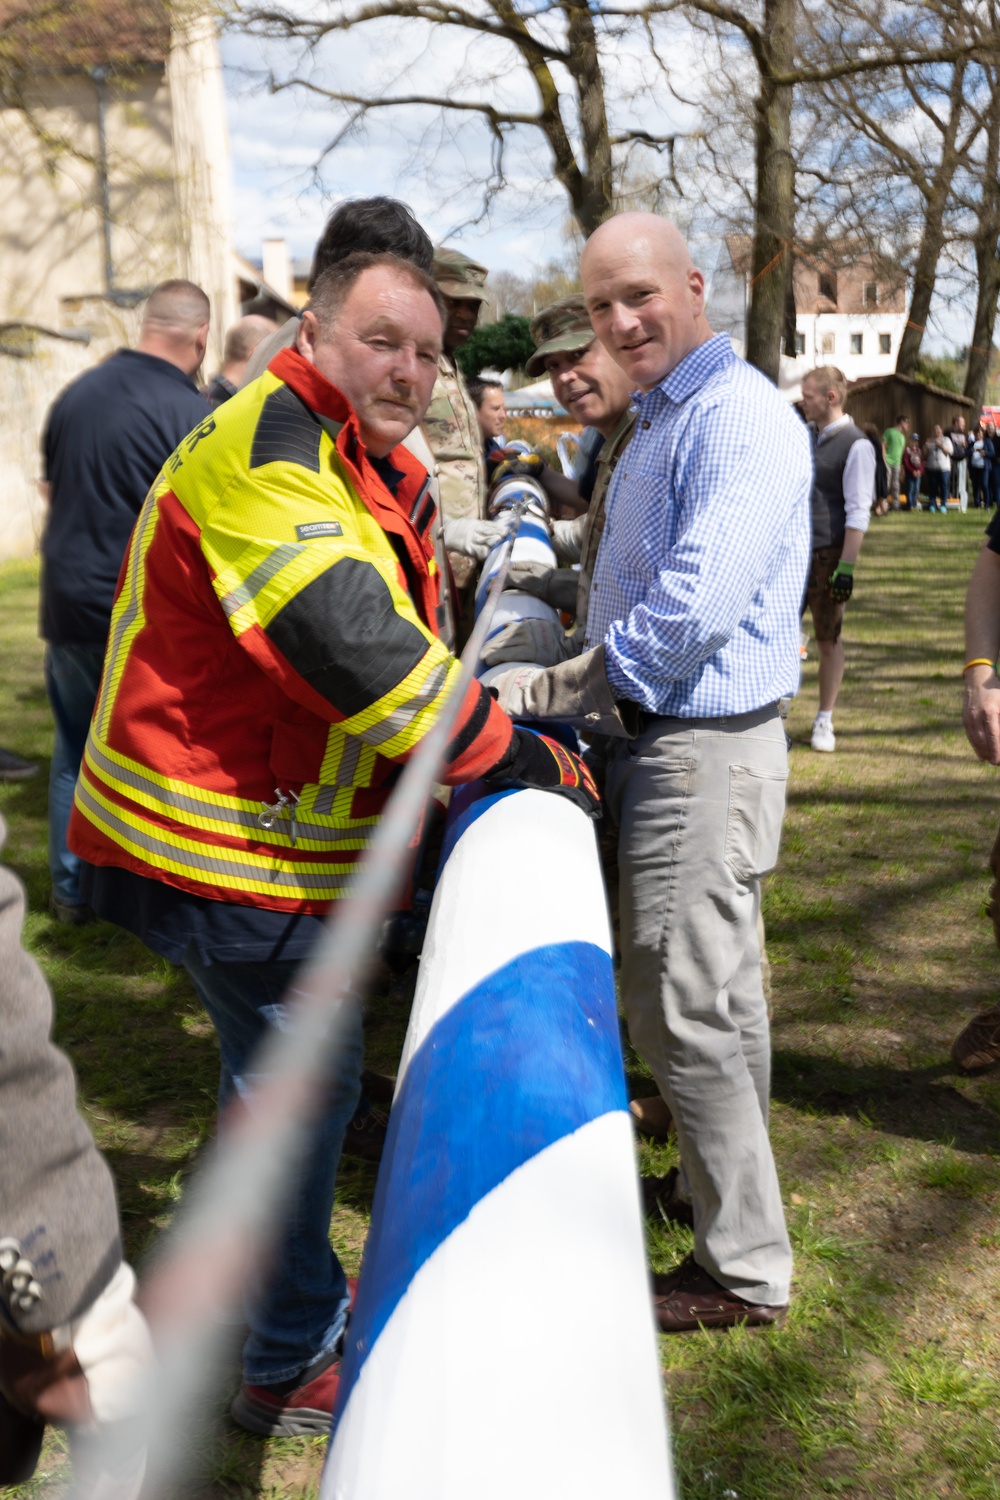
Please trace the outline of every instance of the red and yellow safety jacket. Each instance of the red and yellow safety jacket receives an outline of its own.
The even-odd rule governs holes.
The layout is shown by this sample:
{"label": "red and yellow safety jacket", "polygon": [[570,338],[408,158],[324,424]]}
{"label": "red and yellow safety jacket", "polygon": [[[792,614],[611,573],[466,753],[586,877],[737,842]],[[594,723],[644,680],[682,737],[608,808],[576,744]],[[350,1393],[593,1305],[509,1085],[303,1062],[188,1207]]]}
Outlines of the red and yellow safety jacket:
{"label": "red and yellow safety jacket", "polygon": [[[320,913],[342,894],[353,864],[369,840],[398,770],[433,723],[460,667],[435,634],[441,599],[431,531],[435,513],[423,467],[400,447],[389,458],[402,477],[392,493],[365,452],[355,415],[345,398],[294,350],[283,350],[264,374],[197,427],[168,460],[140,513],[121,572],[100,691],[76,793],[69,840],[74,851],[94,865],[116,865],[208,898],[275,909]],[[473,779],[496,764],[510,743],[511,723],[479,684],[472,684],[460,713],[444,779],[454,783]]]}

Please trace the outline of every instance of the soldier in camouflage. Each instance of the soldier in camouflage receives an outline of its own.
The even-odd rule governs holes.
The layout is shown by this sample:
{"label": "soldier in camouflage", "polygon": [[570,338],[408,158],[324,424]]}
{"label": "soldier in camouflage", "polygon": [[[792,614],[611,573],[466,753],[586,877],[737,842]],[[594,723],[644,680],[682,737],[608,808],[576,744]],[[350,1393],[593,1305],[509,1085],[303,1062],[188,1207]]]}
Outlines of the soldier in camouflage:
{"label": "soldier in camouflage", "polygon": [[[449,521],[480,523],[485,518],[486,472],[477,413],[454,355],[473,332],[484,300],[487,269],[454,248],[439,247],[434,254],[433,275],[448,305],[449,315],[435,388],[423,422],[423,432],[436,461],[446,542],[456,582],[461,590],[474,577],[479,549],[474,546],[475,538],[463,535],[476,530],[475,525],[450,528]],[[461,538],[461,552],[452,545]],[[454,539],[447,533],[454,528]]]}
{"label": "soldier in camouflage", "polygon": [[554,522],[553,541],[557,556],[564,561],[581,563],[579,573],[564,569],[512,568],[509,578],[521,589],[541,597],[556,608],[575,617],[576,625],[571,635],[545,621],[529,620],[509,625],[488,643],[484,657],[490,665],[505,661],[530,661],[549,666],[578,654],[584,649],[584,636],[591,585],[599,545],[605,526],[606,498],[612,474],[631,437],[635,423],[627,377],[595,337],[581,294],[573,294],[542,310],[529,327],[536,348],[525,368],[528,375],[550,374],[555,395],[573,417],[599,436],[583,472],[575,482],[545,466],[539,476],[552,501],[577,510],[581,503],[589,508],[573,520]]}

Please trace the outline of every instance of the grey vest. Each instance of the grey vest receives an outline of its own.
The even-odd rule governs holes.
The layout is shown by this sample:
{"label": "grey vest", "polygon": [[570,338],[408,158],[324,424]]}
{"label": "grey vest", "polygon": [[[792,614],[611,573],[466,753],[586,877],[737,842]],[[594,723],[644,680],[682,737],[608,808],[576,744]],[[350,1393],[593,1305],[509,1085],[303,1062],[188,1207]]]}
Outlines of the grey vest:
{"label": "grey vest", "polygon": [[846,512],[843,491],[843,473],[851,447],[860,439],[865,439],[865,435],[852,420],[820,443],[814,439],[814,481],[811,498],[812,524],[812,548],[816,549],[842,545],[846,526]]}

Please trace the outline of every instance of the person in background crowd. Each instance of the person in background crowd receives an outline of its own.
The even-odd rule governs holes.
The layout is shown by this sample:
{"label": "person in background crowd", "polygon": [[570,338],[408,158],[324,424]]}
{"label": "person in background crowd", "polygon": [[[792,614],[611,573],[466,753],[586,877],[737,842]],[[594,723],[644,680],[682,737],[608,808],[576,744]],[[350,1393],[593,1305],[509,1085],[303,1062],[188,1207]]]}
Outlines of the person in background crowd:
{"label": "person in background crowd", "polygon": [[[677,228],[651,213],[614,216],[593,232],[582,253],[581,276],[592,327],[637,394],[636,427],[611,480],[604,533],[596,561],[582,654],[547,669],[513,668],[492,685],[512,714],[573,722],[615,739],[607,764],[607,808],[618,829],[622,942],[621,993],[632,1042],[649,1067],[676,1123],[695,1250],[671,1272],[654,1278],[654,1313],[663,1332],[780,1322],[788,1302],[791,1255],[768,1131],[770,1044],[756,933],[760,878],[777,861],[788,754],[777,700],[798,688],[798,614],[809,551],[810,444],[807,432],[771,383],[734,355],[728,336],[713,335],[704,314],[704,283]],[[732,549],[733,507],[741,518],[739,548]]]}
{"label": "person in background crowd", "polygon": [[933,429],[932,437],[926,442],[924,449],[926,484],[929,511],[943,514],[946,510],[953,450],[950,438],[945,435],[941,426],[937,424]]}
{"label": "person in background crowd", "polygon": [[277,325],[272,319],[256,314],[249,314],[230,327],[225,336],[223,369],[200,391],[213,408],[233,396],[243,382],[248,363],[254,351],[264,340],[277,332]]}
{"label": "person in background crowd", "polygon": [[988,502],[986,497],[988,472],[984,430],[981,424],[973,431],[968,456],[969,475],[971,482],[972,497],[971,502],[973,508],[985,508]]}
{"label": "person in background crowd", "polygon": [[814,480],[811,499],[812,523],[812,553],[802,609],[810,609],[819,653],[819,710],[813,724],[811,744],[814,751],[834,752],[833,712],[846,666],[841,634],[845,605],[852,595],[854,570],[870,519],[876,456],[874,445],[843,410],[847,387],[846,376],[835,366],[821,366],[803,377],[801,407],[814,435]]}
{"label": "person in background crowd", "polygon": [[964,513],[967,507],[967,488],[968,454],[972,442],[966,430],[966,421],[963,415],[956,413],[953,417],[948,435],[952,445],[952,456],[950,474],[949,494],[951,498],[959,500],[960,508]]}
{"label": "person in background crowd", "polygon": [[898,511],[900,506],[902,483],[902,464],[910,422],[906,415],[899,414],[894,425],[886,429],[882,437],[882,450],[887,471],[887,494],[892,509]]}
{"label": "person in background crowd", "polygon": [[484,447],[484,454],[487,464],[505,448],[503,430],[506,420],[506,413],[504,403],[504,388],[500,381],[477,378],[468,382],[469,394],[475,406]]}
{"label": "person in background crowd", "polygon": [[[331,214],[315,247],[307,288],[310,292],[323,271],[355,252],[394,253],[430,272],[433,260],[433,244],[406,203],[383,196],[344,200]],[[258,344],[249,360],[240,385],[245,386],[265,372],[272,358],[282,349],[294,347],[301,317],[293,314],[276,332]],[[422,452],[416,452],[408,442],[416,457],[431,471],[433,463],[426,463]]]}
{"label": "person in background crowd", "polygon": [[[965,648],[963,720],[966,735],[979,760],[1000,767],[1000,678],[995,667],[1000,653],[1000,511],[991,518],[984,543],[970,577],[965,604]],[[976,1072],[1000,1063],[1000,1007],[996,1006],[972,1019],[955,1040],[951,1049],[952,1060],[965,1072]],[[1000,946],[1000,835],[998,831],[988,863],[993,877],[987,910],[993,926],[996,943]]]}
{"label": "person in background crowd", "polygon": [[[134,1301],[135,1277],[123,1258],[116,1198],[111,1175],[76,1107],[75,1081],[69,1059],[52,1043],[53,999],[41,971],[22,945],[25,899],[22,885],[6,867],[0,866],[0,1195],[0,1487],[28,1482],[36,1467],[46,1423],[69,1429],[76,1481],[73,1493],[89,1500],[132,1500],[139,1492],[144,1468],[142,1451],[127,1453],[114,1472],[90,1472],[75,1440],[126,1417],[136,1384],[153,1359],[148,1329]],[[7,829],[0,818],[0,849]]]}
{"label": "person in background crowd", "polygon": [[920,507],[919,500],[922,477],[924,473],[924,462],[918,433],[912,433],[903,453],[903,468],[906,480],[907,509],[912,512],[918,511]]}
{"label": "person in background crowd", "polygon": [[[869,423],[864,425],[862,430],[872,445],[875,457],[874,495],[872,506],[872,513],[877,516],[884,516],[889,510],[889,487],[888,470],[883,453],[883,446],[876,425]],[[896,497],[898,508],[898,493]]]}
{"label": "person in background crowd", "polygon": [[[485,520],[486,472],[478,417],[455,356],[474,331],[485,296],[486,268],[456,249],[442,246],[435,249],[432,273],[446,301],[448,315],[435,390],[421,427],[434,457],[440,489],[442,522],[452,570],[465,609],[471,608],[477,558],[449,534],[454,530],[464,543]],[[455,521],[462,523],[457,529],[448,524]]]}
{"label": "person in background crowd", "polygon": [[988,466],[987,483],[988,503],[990,508],[997,508],[1000,504],[1000,442],[995,424],[991,421],[987,425],[984,446]]}
{"label": "person in background crowd", "polygon": [[159,470],[184,437],[196,428],[211,432],[212,412],[193,381],[205,355],[211,308],[206,293],[189,281],[171,280],[154,289],[145,306],[137,349],[122,350],[69,385],[52,404],[42,438],[44,487],[49,507],[42,543],[41,633],[46,643],[46,687],[56,723],[49,787],[49,859],[52,884],[51,910],[58,921],[73,923],[89,922],[93,915],[80,893],[78,859],[67,846],[66,833],[78,775],[97,694],[119,571],[136,517]]}
{"label": "person in background crowd", "polygon": [[[216,412],[212,432],[182,446],[166,465],[136,527],[113,622],[108,667],[77,793],[71,837],[88,867],[88,895],[96,911],[132,931],[162,956],[183,964],[220,1037],[220,1104],[247,1091],[258,1046],[284,1019],[283,1000],[370,840],[401,765],[430,732],[461,671],[436,630],[441,577],[430,541],[435,518],[424,469],[401,444],[430,400],[438,368],[445,311],[436,285],[421,268],[394,255],[358,254],[322,273],[300,321],[296,349],[280,351],[264,374]],[[349,1302],[345,1276],[328,1239],[343,1134],[359,1098],[362,1055],[361,1016],[349,1007],[334,1071],[292,1183],[269,1276],[246,1316],[250,1330],[233,1419],[256,1434],[320,1434],[329,1430]],[[550,787],[594,812],[598,802],[589,773],[563,748],[513,725],[484,687],[473,680],[460,706],[441,780]],[[142,631],[126,628],[141,609]]]}

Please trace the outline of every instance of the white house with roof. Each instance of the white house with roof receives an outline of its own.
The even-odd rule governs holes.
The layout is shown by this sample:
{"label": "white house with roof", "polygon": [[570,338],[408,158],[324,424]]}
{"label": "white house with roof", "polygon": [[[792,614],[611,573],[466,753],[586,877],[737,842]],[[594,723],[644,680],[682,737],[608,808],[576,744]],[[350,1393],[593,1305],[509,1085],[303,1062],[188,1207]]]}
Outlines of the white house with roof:
{"label": "white house with roof", "polygon": [[[796,353],[780,355],[779,386],[793,401],[799,397],[803,375],[821,363],[838,365],[850,382],[893,373],[907,315],[905,282],[899,270],[877,262],[870,251],[845,245],[825,250],[822,257],[800,249],[793,264],[793,285],[795,301]],[[707,313],[714,330],[730,334],[737,352],[744,353],[751,288],[751,237],[733,234],[723,239],[709,289]]]}

